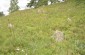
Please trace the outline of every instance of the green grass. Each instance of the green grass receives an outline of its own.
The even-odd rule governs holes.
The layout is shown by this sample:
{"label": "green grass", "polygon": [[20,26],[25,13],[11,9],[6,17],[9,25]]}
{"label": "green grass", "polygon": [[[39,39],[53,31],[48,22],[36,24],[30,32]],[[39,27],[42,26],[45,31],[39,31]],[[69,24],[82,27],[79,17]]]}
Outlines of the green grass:
{"label": "green grass", "polygon": [[[8,16],[4,17],[0,17],[0,55],[27,55],[25,54],[30,55],[84,55],[85,53],[85,4],[83,3],[81,3],[77,5],[76,4],[75,2],[67,1],[67,2],[55,4],[53,5],[41,7],[34,9],[21,11],[17,11],[13,13]],[[63,31],[65,36],[65,40],[62,42],[57,42],[51,37],[54,33],[57,30]],[[13,28],[9,28],[8,25],[10,22],[13,26]],[[68,21],[68,18],[72,19],[70,20],[72,21]],[[38,12],[38,10],[40,10],[43,12]],[[21,50],[16,50],[18,48]]]}

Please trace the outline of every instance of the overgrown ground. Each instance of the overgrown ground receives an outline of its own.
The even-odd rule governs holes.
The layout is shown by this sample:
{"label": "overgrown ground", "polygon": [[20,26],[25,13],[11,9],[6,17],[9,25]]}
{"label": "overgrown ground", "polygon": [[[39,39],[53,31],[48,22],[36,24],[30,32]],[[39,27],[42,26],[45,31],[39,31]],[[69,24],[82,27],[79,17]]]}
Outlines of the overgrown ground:
{"label": "overgrown ground", "polygon": [[[0,55],[85,55],[85,3],[82,2],[79,4],[75,2],[67,1],[67,2],[55,4],[54,5],[46,6],[35,9],[21,11],[17,11],[9,15],[10,16],[2,17],[0,19]],[[60,30],[60,31],[64,32],[65,38],[62,42],[57,42],[51,37],[54,33],[56,30]],[[12,28],[10,28],[7,26],[11,23],[13,25]]]}

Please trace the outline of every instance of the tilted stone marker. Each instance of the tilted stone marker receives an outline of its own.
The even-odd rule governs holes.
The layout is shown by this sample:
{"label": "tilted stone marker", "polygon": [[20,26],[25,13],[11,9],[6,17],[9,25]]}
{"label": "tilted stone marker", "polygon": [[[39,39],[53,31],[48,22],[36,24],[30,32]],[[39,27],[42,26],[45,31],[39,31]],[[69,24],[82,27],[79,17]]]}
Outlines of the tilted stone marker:
{"label": "tilted stone marker", "polygon": [[56,30],[52,37],[58,42],[62,42],[64,39],[64,33],[62,31]]}
{"label": "tilted stone marker", "polygon": [[8,25],[9,28],[13,28],[13,26],[10,22]]}

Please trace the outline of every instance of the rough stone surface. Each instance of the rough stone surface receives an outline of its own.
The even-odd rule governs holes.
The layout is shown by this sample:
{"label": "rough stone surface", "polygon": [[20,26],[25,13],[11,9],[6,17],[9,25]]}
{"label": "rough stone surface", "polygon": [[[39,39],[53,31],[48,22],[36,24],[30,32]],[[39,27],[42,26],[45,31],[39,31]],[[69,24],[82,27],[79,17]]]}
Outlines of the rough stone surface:
{"label": "rough stone surface", "polygon": [[62,31],[56,30],[52,37],[58,42],[62,42],[64,39],[64,35]]}
{"label": "rough stone surface", "polygon": [[9,28],[13,28],[13,26],[10,22],[8,25]]}

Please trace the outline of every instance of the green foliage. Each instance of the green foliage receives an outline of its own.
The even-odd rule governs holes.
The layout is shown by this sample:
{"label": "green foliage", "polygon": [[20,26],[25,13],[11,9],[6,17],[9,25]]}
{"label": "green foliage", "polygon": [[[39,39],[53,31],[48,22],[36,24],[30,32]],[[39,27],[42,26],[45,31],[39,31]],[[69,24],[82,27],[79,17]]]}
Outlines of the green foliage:
{"label": "green foliage", "polygon": [[76,6],[80,5],[81,3],[82,5],[85,4],[85,0],[75,0],[76,4]]}
{"label": "green foliage", "polygon": [[[45,6],[48,5],[48,1],[50,1],[52,4],[57,2],[57,0],[31,0],[30,4],[29,2],[27,6],[27,7],[31,7],[34,6],[35,8],[45,5]],[[37,3],[37,1],[38,1],[38,2]]]}
{"label": "green foliage", "polygon": [[[12,13],[8,16],[4,17],[0,17],[0,55],[85,55],[85,5],[83,5],[79,4],[79,6],[75,6],[76,3],[71,0],[68,2],[54,4],[49,6],[41,7],[34,9],[29,10],[19,11]],[[59,30],[63,32],[65,37],[66,38],[62,41],[64,42],[56,42],[55,39],[52,38],[52,36],[56,30]],[[8,27],[8,23],[9,24],[11,23],[13,27],[11,28]],[[39,11],[40,9],[40,13]]]}
{"label": "green foliage", "polygon": [[0,16],[4,16],[3,12],[0,12]]}
{"label": "green foliage", "polygon": [[59,0],[48,0],[51,1],[52,4],[57,2]]}
{"label": "green foliage", "polygon": [[19,8],[20,7],[16,4],[18,4],[18,0],[11,0],[10,5],[9,12],[13,12],[18,10]]}
{"label": "green foliage", "polygon": [[38,0],[32,0],[30,1],[32,2],[28,3],[27,7],[35,6],[37,2],[36,1]]}
{"label": "green foliage", "polygon": [[44,5],[48,5],[48,0],[39,0],[36,6],[37,7],[43,6]]}

